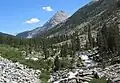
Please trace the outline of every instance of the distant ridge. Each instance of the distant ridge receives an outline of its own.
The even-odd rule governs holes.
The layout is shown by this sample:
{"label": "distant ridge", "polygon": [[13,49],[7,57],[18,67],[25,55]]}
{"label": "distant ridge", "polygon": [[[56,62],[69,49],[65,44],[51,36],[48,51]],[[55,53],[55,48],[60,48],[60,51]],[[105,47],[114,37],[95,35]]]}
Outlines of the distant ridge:
{"label": "distant ridge", "polygon": [[0,32],[0,36],[10,36],[15,37],[13,35],[5,33]]}

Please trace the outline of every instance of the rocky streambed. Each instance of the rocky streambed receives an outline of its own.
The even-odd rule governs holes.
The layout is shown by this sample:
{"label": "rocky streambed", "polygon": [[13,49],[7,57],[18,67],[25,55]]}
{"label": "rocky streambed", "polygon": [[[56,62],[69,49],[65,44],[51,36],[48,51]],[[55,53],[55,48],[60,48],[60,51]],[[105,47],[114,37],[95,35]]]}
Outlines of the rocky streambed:
{"label": "rocky streambed", "polygon": [[50,79],[52,83],[89,83],[95,76],[96,75],[100,76],[98,77],[102,77],[104,76],[110,79],[110,81],[111,79],[113,83],[120,83],[120,64],[117,64],[109,66],[104,69],[101,68],[97,66],[98,64],[90,59],[88,56],[96,53],[96,51],[93,52],[89,51],[84,51],[86,52],[82,52],[78,53],[79,57],[81,57],[83,61],[84,66],[70,70],[68,69],[55,72],[51,75],[51,79]]}
{"label": "rocky streambed", "polygon": [[17,62],[18,63],[14,63],[11,61],[2,57],[0,57],[0,83],[40,83],[40,82],[39,78],[40,72],[41,71],[37,70],[30,69],[23,65]]}

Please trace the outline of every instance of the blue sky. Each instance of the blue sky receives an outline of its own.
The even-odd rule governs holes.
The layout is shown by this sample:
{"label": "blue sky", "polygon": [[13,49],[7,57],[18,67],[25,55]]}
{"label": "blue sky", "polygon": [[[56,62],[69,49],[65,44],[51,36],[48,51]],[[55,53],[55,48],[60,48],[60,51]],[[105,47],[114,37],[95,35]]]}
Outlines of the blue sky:
{"label": "blue sky", "polygon": [[72,14],[81,7],[91,1],[92,0],[0,0],[0,32],[6,32],[4,33],[14,34],[14,35],[20,32],[33,29],[39,26],[41,26],[57,12],[57,11],[62,10],[66,12],[71,15]]}

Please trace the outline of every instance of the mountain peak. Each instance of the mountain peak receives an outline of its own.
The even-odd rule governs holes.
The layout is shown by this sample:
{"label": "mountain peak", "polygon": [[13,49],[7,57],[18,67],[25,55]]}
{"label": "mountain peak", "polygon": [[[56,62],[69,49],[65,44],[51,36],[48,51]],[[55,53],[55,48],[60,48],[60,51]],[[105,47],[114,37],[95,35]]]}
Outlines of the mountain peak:
{"label": "mountain peak", "polygon": [[58,10],[55,14],[54,16],[53,14],[53,16],[49,21],[44,24],[45,27],[51,27],[51,28],[62,22],[68,18],[69,16],[67,13],[61,10],[59,12]]}
{"label": "mountain peak", "polygon": [[17,35],[18,36],[25,38],[31,38],[39,34],[41,34],[41,33],[46,31],[54,27],[62,22],[64,22],[69,16],[67,13],[61,10],[59,11],[58,11],[54,14],[52,18],[49,18],[51,19],[47,21],[43,26],[32,30],[28,32],[24,32]]}
{"label": "mountain peak", "polygon": [[57,11],[53,17],[56,15],[64,15],[62,16],[68,17],[69,16],[65,11],[59,10],[61,11]]}
{"label": "mountain peak", "polygon": [[55,13],[57,14],[67,14],[65,11],[61,10],[60,10]]}

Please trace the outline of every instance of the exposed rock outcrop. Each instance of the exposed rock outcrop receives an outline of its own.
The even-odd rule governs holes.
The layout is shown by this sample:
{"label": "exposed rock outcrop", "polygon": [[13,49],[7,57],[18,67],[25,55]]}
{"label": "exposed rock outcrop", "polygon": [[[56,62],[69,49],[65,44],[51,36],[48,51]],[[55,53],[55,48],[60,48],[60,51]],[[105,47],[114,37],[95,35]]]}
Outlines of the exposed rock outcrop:
{"label": "exposed rock outcrop", "polygon": [[40,73],[40,72],[41,71],[37,70],[30,69],[23,65],[17,62],[18,63],[13,63],[13,62],[1,57],[0,58],[0,83],[40,83],[39,77]]}

